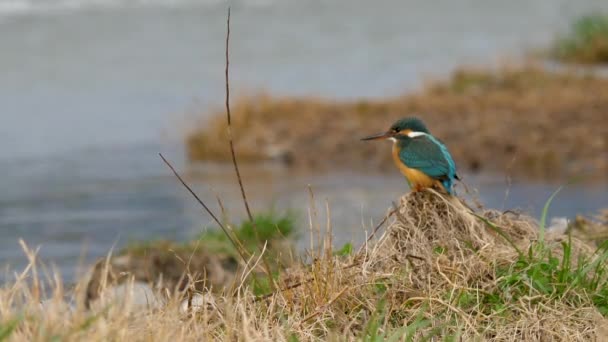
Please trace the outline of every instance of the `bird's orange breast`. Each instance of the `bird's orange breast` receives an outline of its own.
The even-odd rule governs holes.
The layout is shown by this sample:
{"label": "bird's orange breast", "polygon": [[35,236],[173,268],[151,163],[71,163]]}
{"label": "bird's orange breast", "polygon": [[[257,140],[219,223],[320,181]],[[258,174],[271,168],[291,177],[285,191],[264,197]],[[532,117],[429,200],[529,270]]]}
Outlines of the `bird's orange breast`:
{"label": "bird's orange breast", "polygon": [[439,182],[429,176],[418,170],[411,168],[407,167],[401,160],[399,156],[400,149],[395,142],[392,149],[392,154],[394,162],[399,169],[401,173],[405,176],[408,181],[413,189],[420,190],[424,188],[430,188],[434,186]]}

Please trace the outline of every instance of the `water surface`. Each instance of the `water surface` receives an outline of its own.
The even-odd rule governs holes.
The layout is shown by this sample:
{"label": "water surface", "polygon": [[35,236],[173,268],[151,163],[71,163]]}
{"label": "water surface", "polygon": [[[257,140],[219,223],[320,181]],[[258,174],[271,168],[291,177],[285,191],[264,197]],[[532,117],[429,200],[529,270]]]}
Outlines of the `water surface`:
{"label": "water surface", "polygon": [[[226,2],[219,1],[85,0],[4,0],[0,2],[0,237],[0,266],[22,267],[25,261],[17,242],[20,237],[33,246],[41,245],[40,256],[57,264],[68,279],[72,278],[79,257],[85,249],[88,261],[106,254],[112,246],[120,247],[131,240],[162,238],[186,240],[211,223],[161,163],[156,153],[161,151],[183,168],[181,139],[194,120],[204,116],[204,109],[222,104]],[[418,1],[342,1],[251,0],[233,1],[232,84],[235,95],[263,89],[277,95],[317,95],[332,98],[376,97],[394,95],[418,88],[428,77],[441,77],[460,64],[493,63],[501,56],[517,56],[548,43],[555,33],[564,30],[572,19],[582,13],[608,8],[607,1]],[[307,185],[311,183],[322,208],[324,197],[329,201],[337,241],[360,241],[369,228],[406,189],[396,172],[381,175],[349,173],[302,175],[281,171],[246,171],[249,194],[255,209],[293,208],[300,212],[302,226],[306,224],[308,196]],[[513,183],[505,203],[505,183],[501,177],[469,178],[488,206],[503,208],[520,207],[536,214],[557,184]],[[231,170],[204,164],[192,180],[208,201],[216,203],[211,188],[221,195],[236,221],[244,214]],[[592,212],[606,204],[606,185],[570,187],[556,201],[551,214],[566,216]]]}

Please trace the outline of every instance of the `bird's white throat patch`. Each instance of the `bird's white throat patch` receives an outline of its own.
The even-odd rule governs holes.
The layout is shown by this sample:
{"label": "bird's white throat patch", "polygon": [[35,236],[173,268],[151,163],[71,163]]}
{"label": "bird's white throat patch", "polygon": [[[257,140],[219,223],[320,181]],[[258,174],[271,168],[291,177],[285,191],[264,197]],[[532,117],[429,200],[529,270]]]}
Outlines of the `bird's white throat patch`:
{"label": "bird's white throat patch", "polygon": [[389,137],[389,139],[393,142],[397,142],[397,139],[393,137]]}
{"label": "bird's white throat patch", "polygon": [[408,135],[408,137],[413,138],[426,135],[426,133],[422,132],[410,132],[406,135]]}

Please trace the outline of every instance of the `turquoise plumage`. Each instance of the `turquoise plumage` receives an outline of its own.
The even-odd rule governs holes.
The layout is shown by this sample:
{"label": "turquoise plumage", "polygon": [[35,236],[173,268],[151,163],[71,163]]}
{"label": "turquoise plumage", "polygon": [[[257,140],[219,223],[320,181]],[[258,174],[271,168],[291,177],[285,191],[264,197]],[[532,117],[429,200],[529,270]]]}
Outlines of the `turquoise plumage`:
{"label": "turquoise plumage", "polygon": [[406,139],[400,139],[395,143],[399,144],[399,156],[401,160],[407,167],[419,170],[432,178],[439,180],[449,194],[452,194],[453,181],[457,178],[456,171],[456,167],[452,157],[444,144],[431,135],[426,133],[418,136]]}
{"label": "turquoise plumage", "polygon": [[393,140],[393,159],[400,170],[405,176],[413,189],[417,191],[427,187],[442,188],[449,194],[453,194],[453,181],[459,179],[456,172],[456,165],[446,146],[432,135],[421,120],[417,118],[406,118],[397,121],[385,132],[363,138],[363,140],[389,139]]}

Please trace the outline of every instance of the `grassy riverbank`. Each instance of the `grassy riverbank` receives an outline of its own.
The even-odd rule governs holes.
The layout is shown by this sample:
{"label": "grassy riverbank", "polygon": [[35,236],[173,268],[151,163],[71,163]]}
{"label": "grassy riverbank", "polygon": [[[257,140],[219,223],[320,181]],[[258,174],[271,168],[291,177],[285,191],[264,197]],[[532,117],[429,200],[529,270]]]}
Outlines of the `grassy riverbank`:
{"label": "grassy riverbank", "polygon": [[[124,295],[118,299],[107,294],[112,282],[101,281],[100,296],[88,310],[84,302],[88,280],[84,279],[72,290],[65,290],[58,277],[48,279],[55,285],[45,289],[35,280],[46,278],[39,264],[34,262],[13,282],[0,289],[0,340],[118,340],[149,341],[219,339],[304,341],[309,340],[358,340],[373,341],[407,338],[418,340],[434,337],[444,341],[471,340],[592,340],[608,332],[607,244],[601,239],[588,243],[563,233],[546,231],[546,216],[539,221],[518,213],[483,210],[472,214],[470,209],[454,198],[447,199],[429,192],[404,195],[399,204],[399,210],[390,219],[385,232],[358,251],[346,247],[338,251],[331,243],[331,231],[312,229],[316,247],[301,258],[293,258],[290,267],[279,268],[273,278],[278,290],[256,288],[249,273],[263,274],[263,259],[254,255],[245,264],[237,260],[239,270],[223,290],[196,286],[197,278],[186,275],[185,286],[172,290],[153,290],[143,303],[136,299],[135,284],[127,280]],[[598,225],[606,229],[606,222],[579,221],[580,225]],[[51,299],[43,300],[45,292]]]}

